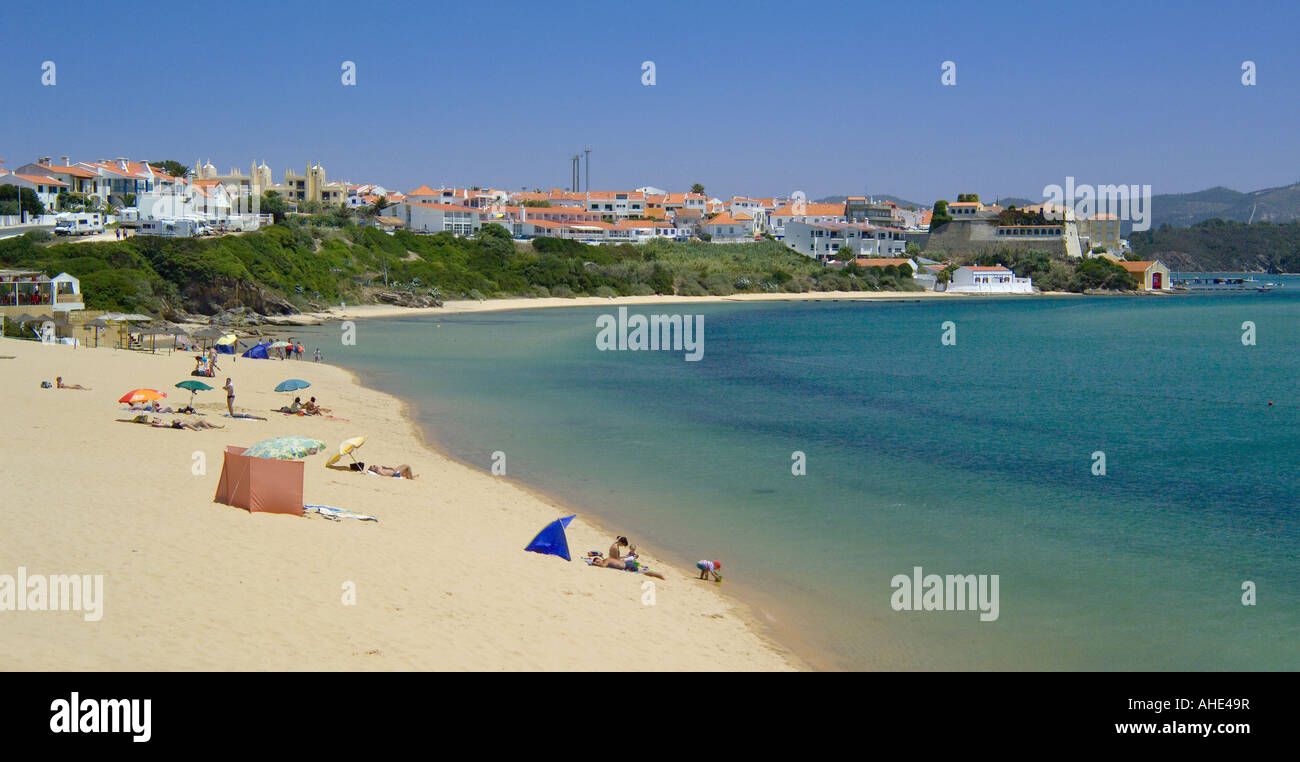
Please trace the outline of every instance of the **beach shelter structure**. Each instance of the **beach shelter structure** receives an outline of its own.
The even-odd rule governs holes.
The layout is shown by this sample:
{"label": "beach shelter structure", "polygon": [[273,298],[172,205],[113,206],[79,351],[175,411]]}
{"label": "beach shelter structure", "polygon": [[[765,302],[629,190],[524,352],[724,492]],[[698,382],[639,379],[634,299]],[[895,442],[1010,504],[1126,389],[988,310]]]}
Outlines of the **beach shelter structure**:
{"label": "beach shelter structure", "polygon": [[525,549],[527,551],[559,556],[567,561],[571,561],[565,529],[576,516],[568,516],[551,522],[537,534]]}
{"label": "beach shelter structure", "polygon": [[252,359],[269,359],[267,351],[271,344],[264,342],[255,345],[251,347],[240,356]]}
{"label": "beach shelter structure", "polygon": [[245,447],[226,446],[222,469],[214,501],[255,512],[262,512],[303,515],[302,499],[304,465],[302,461],[244,456]]}
{"label": "beach shelter structure", "polygon": [[235,354],[238,340],[236,334],[226,334],[216,339],[214,343],[218,353],[227,354]]}

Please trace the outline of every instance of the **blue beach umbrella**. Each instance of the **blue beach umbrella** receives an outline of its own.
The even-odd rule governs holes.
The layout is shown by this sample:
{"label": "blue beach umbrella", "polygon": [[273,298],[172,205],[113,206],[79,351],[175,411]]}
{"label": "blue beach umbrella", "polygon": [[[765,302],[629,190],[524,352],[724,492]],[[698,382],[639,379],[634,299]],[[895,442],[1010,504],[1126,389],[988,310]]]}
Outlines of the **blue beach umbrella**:
{"label": "blue beach umbrella", "polygon": [[541,530],[524,550],[542,554],[555,555],[563,558],[567,561],[571,561],[565,529],[576,516],[570,516],[553,521]]}
{"label": "blue beach umbrella", "polygon": [[310,387],[311,383],[298,379],[289,379],[279,383],[274,390],[278,392],[290,392]]}

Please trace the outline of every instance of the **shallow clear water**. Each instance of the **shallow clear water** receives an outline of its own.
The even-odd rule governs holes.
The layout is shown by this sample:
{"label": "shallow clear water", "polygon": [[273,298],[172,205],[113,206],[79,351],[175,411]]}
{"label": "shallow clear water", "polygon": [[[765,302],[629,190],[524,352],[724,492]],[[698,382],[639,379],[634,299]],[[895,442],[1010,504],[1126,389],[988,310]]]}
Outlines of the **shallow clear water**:
{"label": "shallow clear water", "polygon": [[[508,476],[548,493],[677,562],[722,559],[729,586],[757,605],[821,665],[848,668],[957,669],[1297,669],[1300,638],[1299,400],[1300,278],[1271,294],[945,301],[747,303],[629,308],[632,314],[686,312],[705,315],[704,359],[685,363],[681,352],[597,351],[596,318],[615,309],[581,308],[359,322],[356,346],[339,347],[336,327],[317,328],[328,360],[343,363],[372,385],[410,401],[419,420],[454,457],[487,471],[494,451],[506,453]],[[917,566],[927,574],[999,574],[999,617],[983,623],[975,611],[894,611],[890,579]],[[1257,585],[1258,606],[1242,606],[1242,583]],[[1257,345],[1242,345],[1242,321],[1255,322]],[[792,475],[792,452],[806,453],[806,476]],[[940,343],[943,322],[956,325],[956,345]],[[1106,475],[1092,474],[1096,451],[1105,452]]]}

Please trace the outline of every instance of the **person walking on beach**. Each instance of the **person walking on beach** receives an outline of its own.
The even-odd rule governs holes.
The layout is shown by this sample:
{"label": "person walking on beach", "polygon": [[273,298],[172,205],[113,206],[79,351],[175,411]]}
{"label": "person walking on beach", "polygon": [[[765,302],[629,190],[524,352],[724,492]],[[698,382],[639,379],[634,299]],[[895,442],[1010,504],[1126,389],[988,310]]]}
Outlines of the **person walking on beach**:
{"label": "person walking on beach", "polygon": [[234,417],[233,404],[235,397],[235,392],[231,378],[228,377],[223,387],[227,393],[227,402],[228,412],[232,418]]}
{"label": "person walking on beach", "polygon": [[314,361],[318,363],[322,361],[322,356],[319,347],[316,347],[314,354]]}
{"label": "person walking on beach", "polygon": [[721,582],[720,570],[721,566],[720,561],[714,561],[702,560],[697,563],[697,568],[701,569],[699,579],[706,580],[710,574],[714,577],[715,581]]}

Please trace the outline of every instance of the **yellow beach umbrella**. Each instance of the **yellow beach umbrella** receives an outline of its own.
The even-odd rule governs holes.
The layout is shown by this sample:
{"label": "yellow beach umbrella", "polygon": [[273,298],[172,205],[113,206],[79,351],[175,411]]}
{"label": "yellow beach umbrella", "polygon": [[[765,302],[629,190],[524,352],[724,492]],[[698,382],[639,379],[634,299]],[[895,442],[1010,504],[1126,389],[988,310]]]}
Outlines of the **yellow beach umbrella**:
{"label": "yellow beach umbrella", "polygon": [[363,445],[368,438],[368,434],[359,436],[344,440],[340,443],[338,454],[334,455],[326,462],[326,466],[331,466],[340,460],[343,455],[351,455],[357,449]]}
{"label": "yellow beach umbrella", "polygon": [[232,345],[236,343],[238,337],[234,334],[228,334],[223,336],[215,341],[215,345]]}

